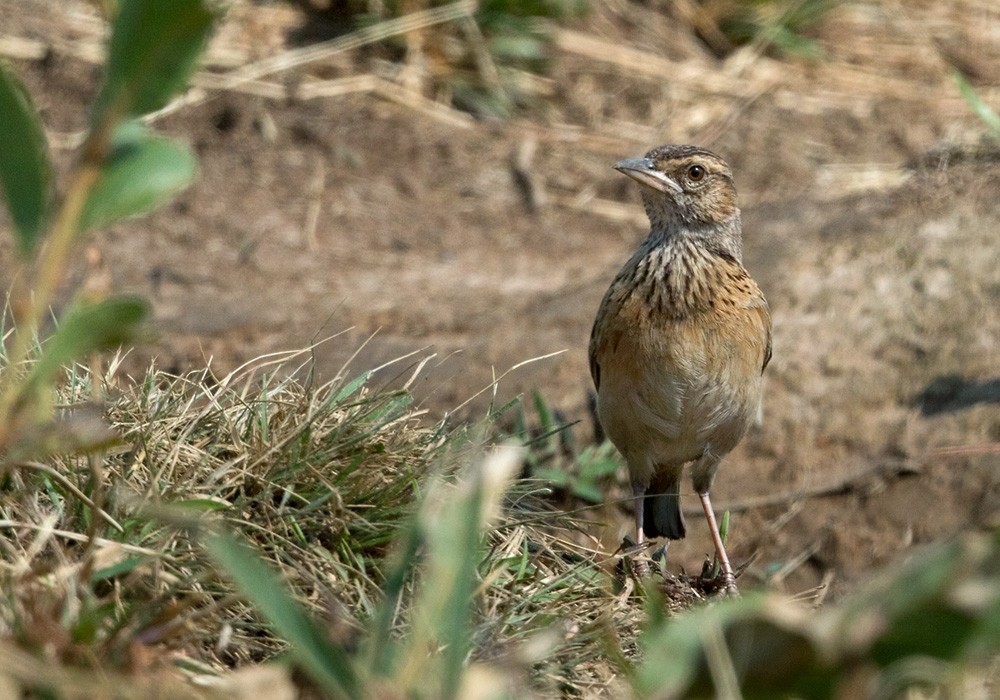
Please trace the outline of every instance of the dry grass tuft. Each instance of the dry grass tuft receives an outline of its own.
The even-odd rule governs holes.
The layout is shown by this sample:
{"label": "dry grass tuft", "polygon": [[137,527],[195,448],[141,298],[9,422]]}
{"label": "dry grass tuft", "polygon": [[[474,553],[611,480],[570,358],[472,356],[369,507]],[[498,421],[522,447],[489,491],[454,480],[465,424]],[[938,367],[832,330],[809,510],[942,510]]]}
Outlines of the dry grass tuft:
{"label": "dry grass tuft", "polygon": [[[199,542],[203,529],[223,523],[247,537],[334,641],[347,650],[360,649],[377,613],[399,541],[410,528],[426,489],[463,471],[496,429],[490,424],[454,429],[424,422],[405,389],[384,388],[385,372],[342,373],[332,381],[315,386],[303,352],[262,358],[220,378],[207,369],[178,376],[151,369],[140,382],[115,377],[116,363],[95,389],[92,374],[79,366],[60,390],[59,410],[68,415],[86,408],[94,391],[107,386],[106,414],[122,439],[108,454],[56,459],[49,464],[13,464],[4,477],[0,522],[2,589],[0,596],[0,636],[72,675],[72,669],[94,669],[143,681],[163,676],[179,684],[178,672],[203,684],[230,669],[271,659],[286,649],[266,624],[219,573]],[[552,509],[549,490],[536,480],[520,479],[508,493],[479,568],[472,658],[516,670],[526,687],[544,693],[603,688],[627,672],[643,612],[631,595],[633,583],[615,573],[615,559],[583,545],[582,521]],[[391,629],[400,636],[409,629],[407,605],[419,585],[420,567],[408,574]],[[28,687],[61,680],[39,678],[31,665],[0,669]]]}

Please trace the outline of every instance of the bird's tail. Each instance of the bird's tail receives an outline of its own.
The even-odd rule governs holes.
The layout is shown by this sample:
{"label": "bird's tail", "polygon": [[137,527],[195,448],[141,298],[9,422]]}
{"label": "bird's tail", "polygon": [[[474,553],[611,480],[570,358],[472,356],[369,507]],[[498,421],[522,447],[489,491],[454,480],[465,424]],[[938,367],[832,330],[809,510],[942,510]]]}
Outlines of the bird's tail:
{"label": "bird's tail", "polygon": [[679,492],[680,483],[678,479],[659,488],[652,486],[645,497],[644,506],[643,531],[647,537],[666,537],[670,539],[681,539],[685,537],[686,529],[680,503]]}

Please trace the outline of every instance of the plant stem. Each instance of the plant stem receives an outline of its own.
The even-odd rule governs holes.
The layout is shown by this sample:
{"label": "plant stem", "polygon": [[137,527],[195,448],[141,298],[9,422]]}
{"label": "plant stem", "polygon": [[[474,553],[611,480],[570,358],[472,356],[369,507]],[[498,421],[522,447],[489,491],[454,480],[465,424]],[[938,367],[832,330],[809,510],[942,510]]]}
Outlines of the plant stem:
{"label": "plant stem", "polygon": [[69,258],[78,237],[79,222],[85,206],[95,185],[100,179],[108,148],[113,119],[107,117],[93,128],[84,144],[81,159],[44,245],[37,260],[35,285],[29,285],[34,291],[24,306],[27,310],[26,318],[18,319],[8,363],[7,371],[0,381],[0,453],[4,452],[8,446],[25,399],[24,395],[23,374],[20,370],[28,356],[34,339],[38,337],[44,317],[52,302],[65,273]]}

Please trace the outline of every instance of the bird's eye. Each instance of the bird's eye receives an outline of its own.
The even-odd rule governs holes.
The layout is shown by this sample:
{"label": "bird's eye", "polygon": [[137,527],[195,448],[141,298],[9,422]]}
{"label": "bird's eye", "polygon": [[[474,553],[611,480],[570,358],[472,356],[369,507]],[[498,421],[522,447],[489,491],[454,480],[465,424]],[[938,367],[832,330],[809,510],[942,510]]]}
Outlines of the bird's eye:
{"label": "bird's eye", "polygon": [[687,174],[689,179],[694,182],[699,182],[706,176],[706,170],[702,165],[695,164],[688,167]]}

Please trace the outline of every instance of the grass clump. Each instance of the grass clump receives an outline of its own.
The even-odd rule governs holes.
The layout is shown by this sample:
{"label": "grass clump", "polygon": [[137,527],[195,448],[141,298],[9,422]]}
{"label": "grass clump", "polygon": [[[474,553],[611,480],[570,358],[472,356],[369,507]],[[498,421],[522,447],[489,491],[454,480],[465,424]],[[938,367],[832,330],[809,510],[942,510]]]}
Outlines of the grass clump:
{"label": "grass clump", "polygon": [[[365,374],[349,382],[340,379],[309,389],[287,375],[257,374],[252,366],[218,379],[208,369],[178,377],[151,371],[141,383],[120,382],[105,413],[122,441],[106,455],[60,457],[47,465],[14,462],[6,464],[2,516],[9,589],[14,595],[5,614],[13,636],[67,662],[79,662],[89,655],[113,666],[125,663],[137,639],[142,645],[203,650],[194,656],[219,667],[267,658],[282,647],[245,606],[230,607],[229,593],[196,543],[196,533],[206,522],[223,523],[244,534],[264,557],[288,572],[296,590],[315,612],[335,606],[345,631],[366,615],[382,581],[378,565],[401,522],[412,514],[418,477],[425,478],[435,459],[436,432],[419,427],[407,411],[408,397],[401,392],[371,392]],[[79,369],[59,397],[62,412],[78,412],[93,377]],[[53,615],[46,625],[39,621],[65,604],[57,593],[86,592],[68,615]],[[28,639],[56,623],[69,633],[35,643]],[[97,476],[107,483],[100,513],[91,504]],[[50,603],[39,606],[38,585],[52,592]],[[220,646],[217,639],[224,624],[230,644]]]}
{"label": "grass clump", "polygon": [[[115,366],[98,380],[109,389],[102,406],[94,404],[94,376],[80,367],[59,384],[56,410],[66,415],[103,414],[122,438],[102,451],[4,463],[0,517],[0,682],[29,697],[207,697],[260,697],[265,680],[304,697],[483,697],[545,697],[562,696],[707,697],[734,689],[746,697],[834,697],[863,674],[861,697],[889,697],[886,692],[984,682],[981,670],[1000,649],[1000,538],[978,534],[917,552],[911,561],[838,604],[817,612],[782,596],[757,593],[709,605],[684,578],[664,575],[638,583],[594,543],[593,523],[579,518],[541,481],[517,476],[530,460],[523,446],[488,446],[501,440],[494,423],[456,426],[427,422],[405,391],[387,388],[381,373],[346,374],[318,385],[294,353],[260,360],[221,378],[206,370],[175,377],[152,369],[141,382],[118,379]],[[929,665],[946,672],[933,679],[916,671]]]}
{"label": "grass clump", "polygon": [[[257,361],[220,378],[207,369],[179,376],[152,370],[139,382],[116,377],[116,364],[101,378],[78,366],[60,386],[56,407],[64,415],[102,414],[121,439],[105,451],[5,463],[0,510],[0,551],[4,551],[0,597],[0,637],[15,649],[69,674],[89,669],[95,679],[144,685],[165,678],[188,694],[208,678],[222,684],[229,671],[284,656],[309,671],[300,654],[303,646],[260,596],[270,579],[285,610],[295,609],[348,666],[357,688],[456,689],[469,672],[491,674],[504,665],[518,670],[497,685],[547,693],[561,685],[603,685],[624,669],[604,656],[608,640],[639,625],[639,610],[616,598],[613,567],[587,547],[575,520],[554,510],[541,483],[526,479],[507,489],[510,471],[522,468],[523,455],[517,451],[500,483],[483,492],[479,466],[492,454],[482,447],[486,426],[447,429],[444,423],[427,424],[405,391],[380,387],[370,371],[316,385],[296,353]],[[5,668],[0,671],[31,692],[54,687],[58,696],[69,688],[31,664]],[[266,572],[248,582],[241,577],[247,555]],[[93,404],[94,383],[109,387],[105,406]],[[433,648],[465,650],[450,662]],[[414,671],[439,661],[437,675]]]}
{"label": "grass clump", "polygon": [[603,504],[609,495],[624,496],[624,490],[615,477],[621,472],[622,462],[610,440],[599,444],[580,445],[572,431],[573,424],[566,421],[565,417],[547,403],[537,387],[532,393],[532,403],[538,428],[529,428],[527,411],[518,410],[515,417],[515,434],[523,436],[527,452],[526,461],[531,475],[545,481],[561,498],[568,511],[583,504]]}

